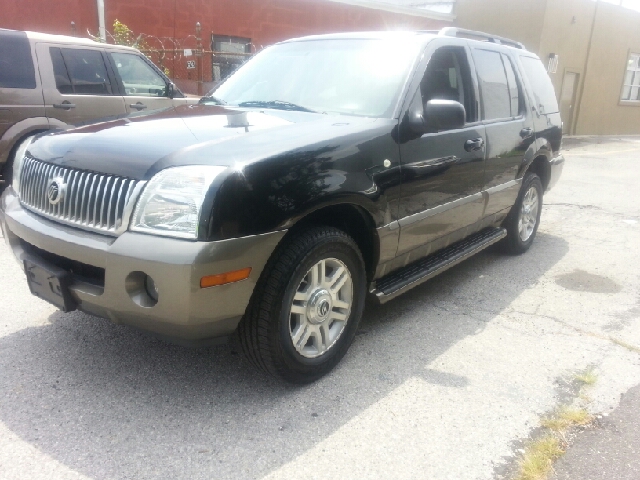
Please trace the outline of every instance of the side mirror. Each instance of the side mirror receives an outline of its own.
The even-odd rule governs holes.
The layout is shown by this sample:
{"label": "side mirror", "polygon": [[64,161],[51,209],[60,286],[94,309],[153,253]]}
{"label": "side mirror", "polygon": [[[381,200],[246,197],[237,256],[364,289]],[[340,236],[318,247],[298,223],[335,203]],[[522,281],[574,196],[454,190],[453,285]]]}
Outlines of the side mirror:
{"label": "side mirror", "polygon": [[426,133],[456,129],[464,127],[466,118],[466,112],[464,106],[460,103],[456,101],[435,99],[427,101],[422,112],[414,111],[410,112],[409,121],[412,130],[418,133]]}
{"label": "side mirror", "polygon": [[176,93],[176,88],[174,83],[173,82],[169,82],[167,85],[166,92],[167,90],[167,94],[166,96],[171,99],[172,99],[175,97]]}

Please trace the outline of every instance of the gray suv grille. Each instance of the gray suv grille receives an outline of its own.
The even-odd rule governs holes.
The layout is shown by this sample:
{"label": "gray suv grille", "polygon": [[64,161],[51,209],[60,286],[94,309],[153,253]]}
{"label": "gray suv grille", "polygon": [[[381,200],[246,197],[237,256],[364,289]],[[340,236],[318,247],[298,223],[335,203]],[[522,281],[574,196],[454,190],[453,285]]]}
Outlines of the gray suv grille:
{"label": "gray suv grille", "polygon": [[88,230],[114,235],[118,235],[126,231],[134,203],[145,182],[117,176],[101,174],[61,167],[25,157],[20,177],[20,200],[23,206],[52,220]]}

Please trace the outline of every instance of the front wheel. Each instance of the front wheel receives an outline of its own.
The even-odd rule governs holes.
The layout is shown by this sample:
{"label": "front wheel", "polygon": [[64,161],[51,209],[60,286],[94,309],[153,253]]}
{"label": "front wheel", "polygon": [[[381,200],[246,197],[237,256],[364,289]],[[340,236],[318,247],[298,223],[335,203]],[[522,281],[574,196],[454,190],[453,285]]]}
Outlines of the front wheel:
{"label": "front wheel", "polygon": [[238,332],[241,345],[248,359],[259,368],[293,383],[306,383],[316,380],[331,370],[343,357],[353,340],[363,311],[366,292],[366,278],[364,264],[361,254],[354,240],[345,233],[337,229],[328,227],[314,227],[289,238],[276,252],[265,269]]}
{"label": "front wheel", "polygon": [[523,180],[522,186],[516,201],[509,214],[505,222],[505,226],[507,230],[507,236],[504,241],[504,245],[509,253],[516,254],[521,254],[527,251],[533,242],[540,222],[540,217],[542,208],[543,192],[543,187],[540,179],[535,173],[527,173]]}

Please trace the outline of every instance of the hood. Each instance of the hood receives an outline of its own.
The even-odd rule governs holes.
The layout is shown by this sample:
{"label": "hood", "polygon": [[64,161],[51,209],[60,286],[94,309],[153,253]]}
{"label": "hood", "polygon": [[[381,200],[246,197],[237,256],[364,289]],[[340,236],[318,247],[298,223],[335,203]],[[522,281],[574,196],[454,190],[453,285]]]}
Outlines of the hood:
{"label": "hood", "polygon": [[258,109],[231,108],[211,105],[184,105],[178,107],[146,113],[41,136],[29,147],[28,152],[35,158],[57,165],[138,179],[147,179],[165,167],[190,164],[229,165],[247,162],[274,154],[280,151],[293,149],[340,135],[339,129],[343,133],[366,130],[376,119],[335,116],[313,113]]}

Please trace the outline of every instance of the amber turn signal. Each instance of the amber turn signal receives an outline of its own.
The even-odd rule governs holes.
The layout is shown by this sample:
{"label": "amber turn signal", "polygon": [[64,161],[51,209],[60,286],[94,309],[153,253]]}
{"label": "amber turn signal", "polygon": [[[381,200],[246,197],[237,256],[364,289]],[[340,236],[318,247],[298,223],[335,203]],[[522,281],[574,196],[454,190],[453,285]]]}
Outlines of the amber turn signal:
{"label": "amber turn signal", "polygon": [[207,276],[201,278],[200,284],[201,288],[207,288],[226,284],[240,281],[248,278],[252,269],[250,267],[239,270],[228,272],[220,274]]}

